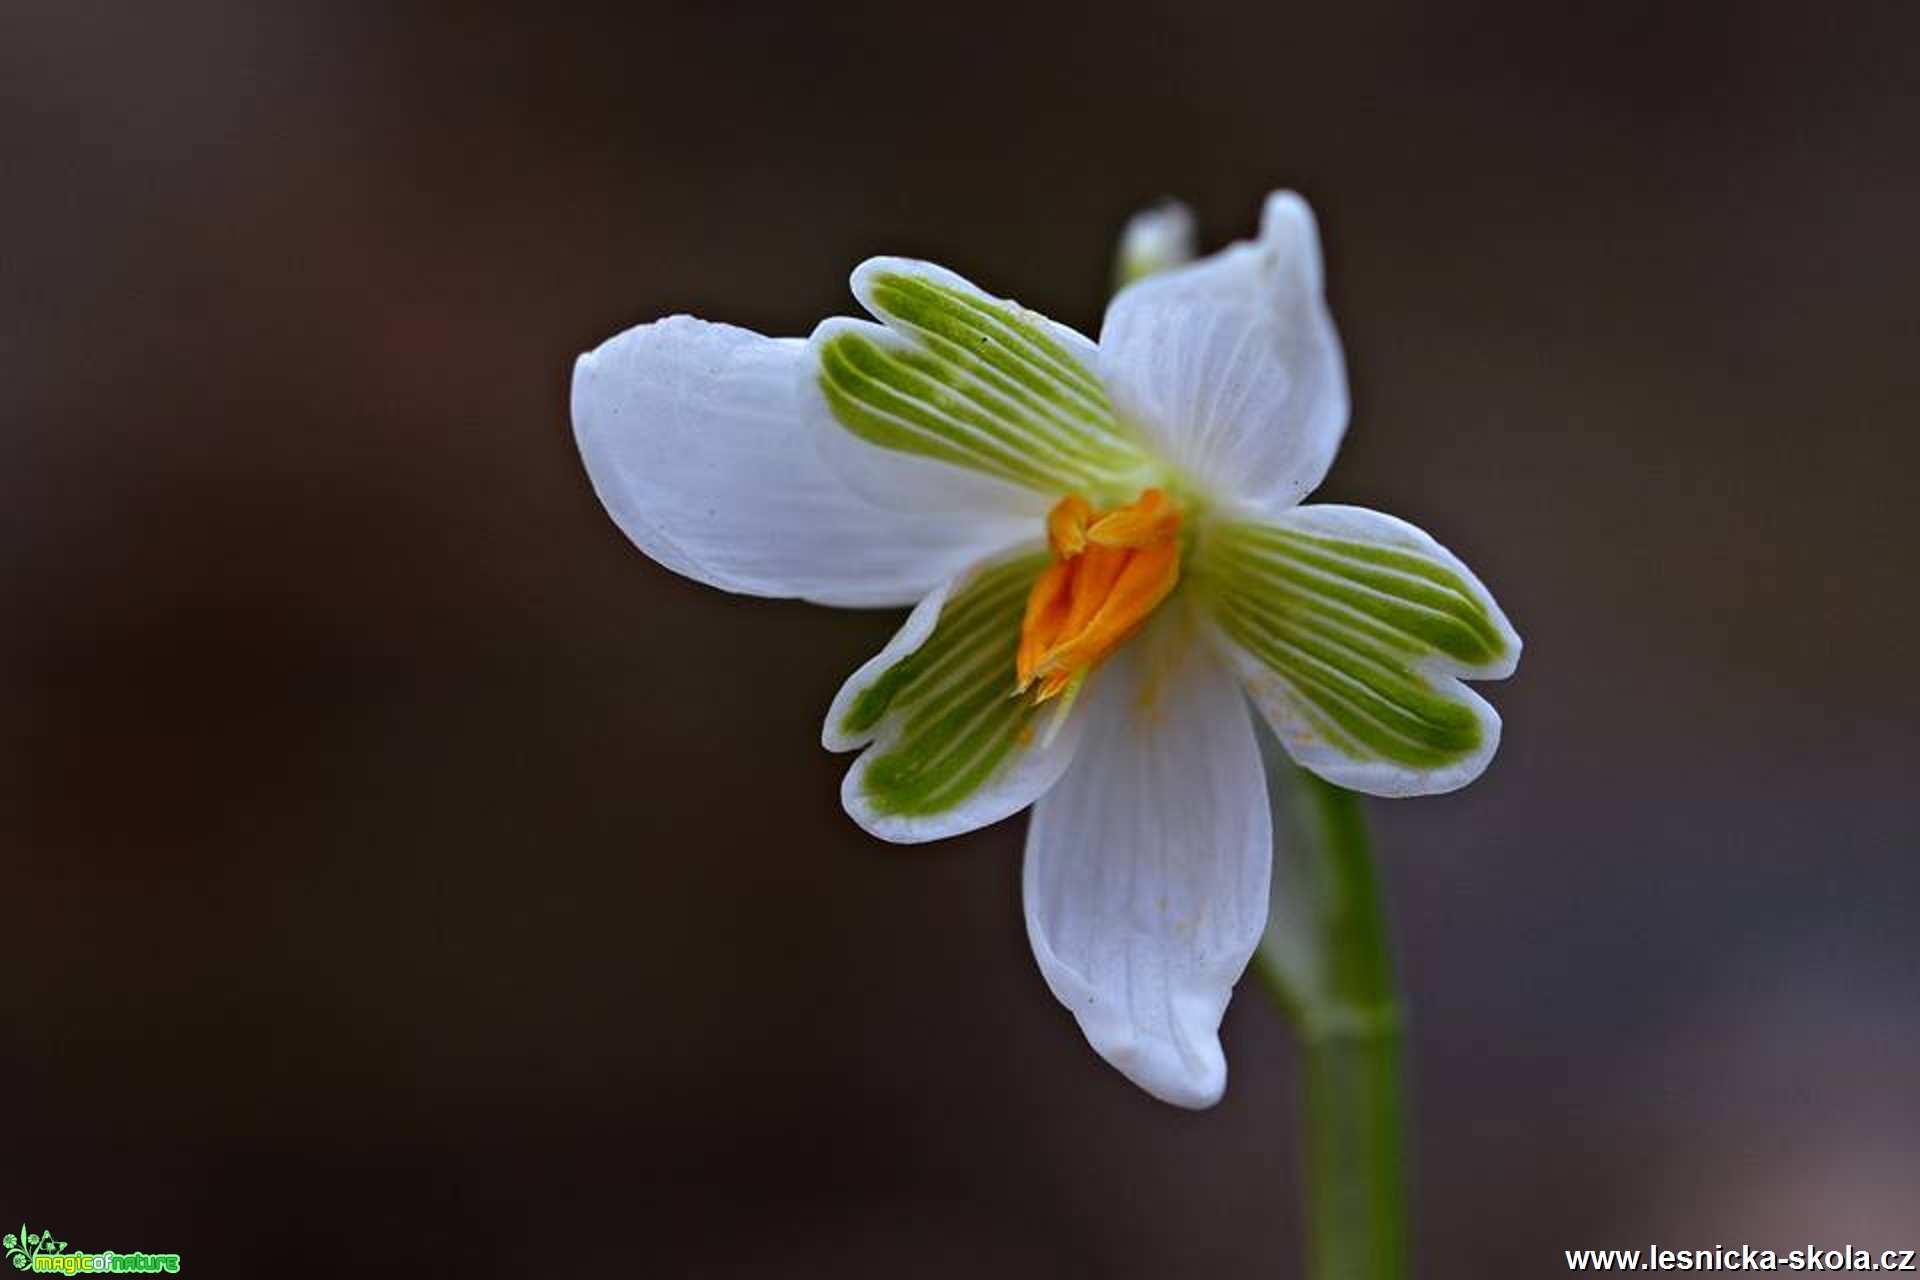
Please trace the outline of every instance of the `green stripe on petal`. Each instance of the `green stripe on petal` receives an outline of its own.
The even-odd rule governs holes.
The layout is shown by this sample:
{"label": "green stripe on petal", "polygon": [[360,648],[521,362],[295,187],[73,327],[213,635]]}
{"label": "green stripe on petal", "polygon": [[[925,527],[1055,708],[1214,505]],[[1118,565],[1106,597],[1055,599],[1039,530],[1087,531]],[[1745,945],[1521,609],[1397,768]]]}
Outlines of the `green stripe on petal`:
{"label": "green stripe on petal", "polygon": [[1498,742],[1499,717],[1458,679],[1507,675],[1517,658],[1519,641],[1486,590],[1459,562],[1411,525],[1353,507],[1296,508],[1268,524],[1226,523],[1209,527],[1196,577],[1217,622],[1237,649],[1254,695],[1301,763],[1344,785],[1385,794],[1448,790],[1478,775]]}
{"label": "green stripe on petal", "polygon": [[827,745],[841,749],[871,743],[850,774],[844,795],[849,811],[872,831],[895,840],[929,839],[978,826],[1005,816],[1034,798],[1020,792],[1027,756],[1052,749],[1047,743],[1053,708],[1037,708],[1015,694],[1014,660],[1028,591],[1049,557],[1036,551],[984,568],[950,595],[922,606],[885,653],[850,680],[837,699],[826,730]]}
{"label": "green stripe on petal", "polygon": [[877,811],[902,815],[926,815],[958,802],[1005,758],[1036,713],[1028,701],[1015,697],[1014,659],[1028,589],[1046,561],[1036,556],[987,570],[948,603],[926,644],[890,668],[857,698],[841,728],[848,733],[870,732],[890,715],[895,721],[889,743],[868,762],[865,792]]}
{"label": "green stripe on petal", "polygon": [[1101,382],[1049,321],[1014,304],[989,297],[948,272],[900,260],[877,258],[855,273],[856,292],[884,326],[831,320],[814,335],[820,386],[837,421],[856,436],[880,447],[935,458],[1051,495],[1075,490],[1103,494],[1136,489],[1149,460],[1119,424]]}

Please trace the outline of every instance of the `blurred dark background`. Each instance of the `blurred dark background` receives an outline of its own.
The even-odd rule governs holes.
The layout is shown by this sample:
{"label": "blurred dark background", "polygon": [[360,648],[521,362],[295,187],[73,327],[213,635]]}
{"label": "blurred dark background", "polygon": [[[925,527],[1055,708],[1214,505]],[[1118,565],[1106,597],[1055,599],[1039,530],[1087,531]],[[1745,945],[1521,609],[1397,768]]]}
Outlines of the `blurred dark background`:
{"label": "blurred dark background", "polygon": [[87,1247],[179,1251],[194,1274],[783,1276],[1230,1277],[1293,1272],[1293,1083],[1286,1030],[1249,987],[1228,1016],[1229,1096],[1197,1116],[1158,1106],[1095,1060],[1035,973],[1018,914],[1018,822],[929,849],[883,847],[844,819],[816,725],[833,690],[897,619],[730,598],[676,579],[632,551],[597,507],[574,453],[565,405],[572,356],[621,328],[679,309],[788,334],[851,306],[845,273],[868,252],[926,254],[1089,331],[1097,326],[1114,233],[1134,208],[1168,193],[1193,202],[1209,244],[1248,234],[1269,187],[1302,188],[1320,212],[1357,412],[1327,494],[1407,515],[1460,551],[1492,585],[1529,642],[1519,677],[1494,689],[1508,743],[1487,778],[1459,796],[1374,806],[1412,1008],[1424,1276],[1560,1275],[1570,1246],[1920,1246],[1920,895],[1914,519],[1920,6],[1327,3],[846,6],[13,5],[0,14],[0,566],[6,599],[0,721],[6,977],[0,1009],[0,1216]]}

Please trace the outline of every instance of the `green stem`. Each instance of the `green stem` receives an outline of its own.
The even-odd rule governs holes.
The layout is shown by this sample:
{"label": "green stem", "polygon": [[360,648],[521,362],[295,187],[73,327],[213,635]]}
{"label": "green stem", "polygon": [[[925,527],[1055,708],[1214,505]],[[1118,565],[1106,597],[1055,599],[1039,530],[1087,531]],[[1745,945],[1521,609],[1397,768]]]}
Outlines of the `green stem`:
{"label": "green stem", "polygon": [[[1403,1280],[1408,1272],[1399,1003],[1360,797],[1292,767],[1268,740],[1269,788],[1275,794],[1276,856],[1274,911],[1256,962],[1257,971],[1294,1025],[1300,1041],[1308,1276],[1315,1280]],[[1299,834],[1291,843],[1285,839],[1288,824]]]}

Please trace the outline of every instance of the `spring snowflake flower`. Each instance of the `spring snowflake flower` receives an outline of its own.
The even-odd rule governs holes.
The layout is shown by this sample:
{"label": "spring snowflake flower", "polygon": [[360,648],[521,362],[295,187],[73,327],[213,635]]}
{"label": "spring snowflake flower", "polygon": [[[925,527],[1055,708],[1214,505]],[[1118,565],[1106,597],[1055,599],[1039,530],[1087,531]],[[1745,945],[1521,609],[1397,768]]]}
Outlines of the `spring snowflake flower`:
{"label": "spring snowflake flower", "polygon": [[1300,765],[1341,786],[1388,797],[1448,791],[1477,777],[1496,750],[1501,720],[1462,680],[1509,675],[1521,643],[1489,593],[1461,562],[1413,525],[1360,507],[1300,504],[1330,468],[1349,413],[1342,353],[1324,301],[1317,229],[1304,201],[1283,192],[1268,198],[1258,239],[1127,285],[1109,305],[1098,343],[924,261],[875,257],[852,273],[852,291],[874,320],[829,318],[807,339],[780,339],[680,315],[628,330],[578,360],[571,401],[578,442],[598,495],[632,542],[667,568],[726,591],[855,607],[913,605],[903,627],[837,694],[822,735],[830,751],[859,751],[841,789],[846,812],[881,839],[916,843],[971,831],[1033,805],[1022,880],[1028,933],[1044,978],[1101,1055],[1154,1096],[1185,1106],[1210,1106],[1226,1082],[1217,1027],[1266,922],[1273,829],[1253,720],[1256,709]]}

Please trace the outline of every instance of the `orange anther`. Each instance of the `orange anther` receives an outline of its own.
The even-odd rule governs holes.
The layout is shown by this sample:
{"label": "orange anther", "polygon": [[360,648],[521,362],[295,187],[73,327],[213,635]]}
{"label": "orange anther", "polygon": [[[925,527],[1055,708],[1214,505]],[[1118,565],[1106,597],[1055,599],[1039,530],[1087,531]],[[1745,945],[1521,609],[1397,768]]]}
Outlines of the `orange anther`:
{"label": "orange anther", "polygon": [[1103,545],[1142,549],[1162,545],[1178,532],[1182,515],[1164,492],[1157,489],[1149,489],[1132,505],[1119,508],[1100,517],[1086,529],[1086,540]]}
{"label": "orange anther", "polygon": [[1163,491],[1150,488],[1136,502],[1096,515],[1087,500],[1075,494],[1064,499],[1048,514],[1047,529],[1055,560],[1036,580],[1030,592],[1016,659],[1017,688],[1023,692],[1039,681],[1034,700],[1043,702],[1068,691],[1135,633],[1179,581],[1181,512]]}
{"label": "orange anther", "polygon": [[1089,524],[1094,520],[1094,513],[1090,503],[1080,495],[1070,495],[1055,506],[1047,517],[1047,529],[1049,544],[1057,559],[1066,560],[1078,555],[1086,545]]}

